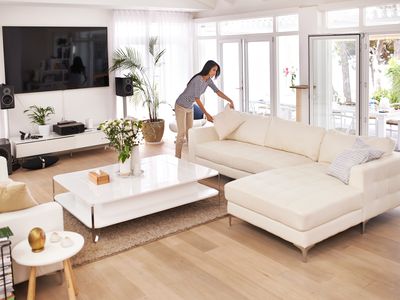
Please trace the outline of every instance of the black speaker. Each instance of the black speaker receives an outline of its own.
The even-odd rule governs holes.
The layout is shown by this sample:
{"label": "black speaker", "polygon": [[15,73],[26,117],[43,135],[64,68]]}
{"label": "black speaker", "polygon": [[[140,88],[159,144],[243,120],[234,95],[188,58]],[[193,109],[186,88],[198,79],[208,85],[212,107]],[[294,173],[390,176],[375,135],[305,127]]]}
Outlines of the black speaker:
{"label": "black speaker", "polygon": [[131,79],[129,78],[125,78],[117,77],[115,78],[116,88],[116,95],[124,97],[127,96],[132,96],[133,94],[133,84]]}
{"label": "black speaker", "polygon": [[1,156],[5,157],[7,161],[8,172],[9,176],[12,172],[12,161],[11,148],[10,143],[8,139],[3,138],[1,139],[0,140],[0,156]]}
{"label": "black speaker", "polygon": [[0,87],[0,108],[3,109],[11,109],[15,107],[14,94],[14,88],[13,86],[1,84]]}

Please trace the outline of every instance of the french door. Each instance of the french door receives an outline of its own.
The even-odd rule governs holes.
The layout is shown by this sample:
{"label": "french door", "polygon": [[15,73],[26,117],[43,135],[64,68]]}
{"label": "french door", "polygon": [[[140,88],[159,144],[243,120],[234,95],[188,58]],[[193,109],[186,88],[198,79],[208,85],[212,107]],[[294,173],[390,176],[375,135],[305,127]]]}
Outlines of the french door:
{"label": "french door", "polygon": [[224,93],[230,97],[234,102],[235,107],[239,110],[257,114],[269,115],[273,113],[276,108],[274,107],[272,91],[273,83],[273,66],[271,63],[273,55],[272,50],[272,37],[260,37],[254,38],[244,37],[241,38],[225,40],[220,41],[219,49],[222,63],[223,79],[222,86]]}
{"label": "french door", "polygon": [[310,91],[309,96],[310,124],[330,129],[335,129],[352,134],[360,134],[360,43],[360,34],[337,34],[333,35],[309,35],[309,77]]}

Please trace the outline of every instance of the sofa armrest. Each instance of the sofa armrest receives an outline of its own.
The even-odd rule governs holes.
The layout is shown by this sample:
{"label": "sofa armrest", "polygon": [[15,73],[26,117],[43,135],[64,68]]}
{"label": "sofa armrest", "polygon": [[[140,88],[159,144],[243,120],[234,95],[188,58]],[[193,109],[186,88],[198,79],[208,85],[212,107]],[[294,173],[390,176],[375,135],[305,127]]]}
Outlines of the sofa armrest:
{"label": "sofa armrest", "polygon": [[5,157],[1,156],[0,157],[0,182],[5,181],[8,179],[8,170],[7,161]]}
{"label": "sofa armrest", "polygon": [[207,127],[193,128],[189,129],[189,141],[188,145],[189,155],[189,161],[194,162],[195,162],[196,150],[196,145],[207,142],[212,141],[218,140],[218,136],[213,126],[211,126]]}
{"label": "sofa armrest", "polygon": [[370,161],[370,162],[352,167],[350,175],[349,185],[356,187],[363,190],[371,186],[372,183],[377,182],[382,182],[388,180],[390,180],[391,185],[400,189],[400,180],[398,180],[397,176],[400,176],[400,153],[393,153],[393,154],[381,158],[381,159]]}
{"label": "sofa armrest", "polygon": [[395,153],[377,160],[371,161],[367,163],[355,166],[351,170],[349,185],[357,188],[363,191],[364,220],[367,220],[383,212],[400,205],[400,153],[393,152]]}

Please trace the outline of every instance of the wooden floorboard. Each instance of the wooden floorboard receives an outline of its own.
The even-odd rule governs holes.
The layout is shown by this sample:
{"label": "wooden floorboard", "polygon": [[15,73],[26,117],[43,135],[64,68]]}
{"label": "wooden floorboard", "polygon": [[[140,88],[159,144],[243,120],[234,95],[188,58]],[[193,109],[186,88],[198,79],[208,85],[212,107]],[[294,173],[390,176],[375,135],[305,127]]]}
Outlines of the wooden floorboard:
{"label": "wooden floorboard", "polygon": [[[310,251],[308,263],[302,263],[300,252],[291,244],[269,233],[236,218],[233,219],[233,225],[229,227],[227,217],[165,238],[74,269],[76,275],[80,293],[77,299],[344,299],[400,299],[400,209],[398,208],[379,216],[368,222],[366,234],[360,234],[360,226],[355,226],[318,244]],[[35,198],[40,202],[51,201],[52,195],[51,179],[55,175],[67,172],[97,167],[116,162],[117,156],[113,150],[96,149],[61,156],[57,164],[49,168],[33,171],[18,169],[11,177],[15,180],[26,182]],[[68,299],[65,282],[60,283],[58,275],[50,275],[37,278],[37,299]],[[173,155],[174,147],[172,140],[167,140],[161,145],[141,145],[141,152],[144,157],[165,153]],[[26,299],[27,283],[16,285],[17,299]]]}

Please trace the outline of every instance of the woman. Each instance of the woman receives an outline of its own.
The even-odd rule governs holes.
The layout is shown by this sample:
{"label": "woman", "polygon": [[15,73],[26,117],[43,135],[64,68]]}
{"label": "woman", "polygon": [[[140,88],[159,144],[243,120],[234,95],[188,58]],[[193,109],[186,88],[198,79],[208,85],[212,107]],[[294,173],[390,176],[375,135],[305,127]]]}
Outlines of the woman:
{"label": "woman", "polygon": [[214,61],[211,60],[207,61],[202,70],[191,78],[182,94],[177,98],[175,105],[175,111],[177,127],[177,134],[175,155],[177,158],[181,158],[182,147],[186,137],[188,140],[188,131],[193,125],[193,106],[195,101],[205,115],[208,121],[212,122],[213,120],[212,116],[206,111],[203,104],[200,99],[200,97],[205,91],[207,87],[211,87],[218,96],[228,101],[231,108],[234,108],[233,101],[217,88],[211,78],[217,78],[220,74],[220,66]]}

